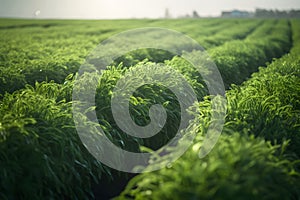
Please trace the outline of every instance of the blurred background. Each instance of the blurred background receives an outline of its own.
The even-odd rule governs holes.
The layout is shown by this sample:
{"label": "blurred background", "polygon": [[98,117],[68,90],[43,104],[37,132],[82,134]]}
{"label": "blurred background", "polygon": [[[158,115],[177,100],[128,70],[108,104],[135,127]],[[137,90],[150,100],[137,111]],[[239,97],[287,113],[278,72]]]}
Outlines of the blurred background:
{"label": "blurred background", "polygon": [[300,2],[299,0],[253,0],[249,1],[223,0],[222,1],[216,0],[205,1],[201,0],[176,1],[172,0],[128,0],[124,1],[116,0],[46,0],[28,0],[24,1],[20,0],[0,0],[0,17],[27,18],[44,18],[93,19],[145,18],[175,18],[198,17],[217,17],[221,16],[226,17],[253,17],[263,15],[267,17],[271,15],[275,15],[281,17],[289,15],[299,16]]}

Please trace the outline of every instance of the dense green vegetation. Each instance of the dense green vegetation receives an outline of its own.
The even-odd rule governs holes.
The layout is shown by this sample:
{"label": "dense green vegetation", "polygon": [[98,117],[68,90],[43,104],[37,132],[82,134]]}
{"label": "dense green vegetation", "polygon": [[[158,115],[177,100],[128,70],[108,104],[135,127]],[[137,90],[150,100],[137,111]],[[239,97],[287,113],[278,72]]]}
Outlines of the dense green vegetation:
{"label": "dense green vegetation", "polygon": [[199,119],[192,124],[190,131],[197,131],[197,138],[193,147],[170,167],[159,171],[140,175],[131,180],[126,189],[119,198],[124,199],[242,199],[296,199],[300,198],[299,171],[299,123],[299,102],[300,96],[299,85],[300,81],[299,66],[299,47],[300,43],[299,30],[299,21],[293,21],[294,45],[292,52],[274,61],[265,68],[260,68],[259,72],[253,74],[251,78],[240,86],[235,86],[227,92],[227,97],[229,106],[224,131],[216,146],[208,156],[202,159],[198,158],[198,151],[201,146],[206,129],[209,115],[205,114],[210,112],[209,102],[198,104]]}
{"label": "dense green vegetation", "polygon": [[[5,91],[10,92],[23,88],[25,84],[33,84],[37,81],[51,80],[55,80],[55,82],[62,83],[67,75],[71,73],[75,73],[89,52],[104,39],[115,33],[132,28],[143,27],[161,27],[170,28],[185,33],[195,39],[194,35],[197,35],[197,41],[206,48],[217,45],[215,43],[221,44],[225,42],[234,39],[230,34],[240,35],[236,37],[242,38],[250,31],[248,30],[261,23],[261,20],[230,20],[220,21],[220,19],[204,20],[173,20],[169,21],[151,20],[139,20],[97,21],[89,21],[85,22],[77,21],[30,21],[6,20],[2,19],[0,23],[1,30],[0,35],[0,41],[2,45],[0,51],[1,64],[0,69],[1,77],[0,81],[1,85],[0,94],[3,94]],[[222,41],[213,39],[214,35],[220,35],[228,37]],[[234,26],[238,23],[238,27],[227,30],[228,25]],[[6,67],[11,65],[15,67]]]}
{"label": "dense green vegetation", "polygon": [[[164,63],[182,74],[194,90],[200,103],[191,109],[196,118],[184,134],[197,133],[194,143],[184,155],[169,167],[158,171],[139,175],[132,179],[119,199],[130,199],[263,199],[300,199],[299,187],[300,125],[300,69],[300,24],[298,20],[256,19],[197,19],[175,20],[122,20],[104,21],[16,20],[0,19],[0,26],[0,195],[0,199],[51,199],[55,198],[86,199],[95,198],[92,187],[103,187],[110,182],[117,185],[120,178],[126,180],[127,174],[117,172],[104,165],[91,156],[82,144],[75,130],[72,113],[72,91],[76,73],[87,55],[100,42],[114,34],[128,29],[140,27],[165,27],[185,33],[203,45],[217,65],[227,89],[228,110],[225,126],[221,137],[212,152],[202,160],[197,156],[210,120],[211,108],[206,85],[200,74],[185,60],[168,52],[147,49],[131,52],[119,58],[107,68],[96,89],[96,111],[99,124],[114,144],[131,151],[140,152],[141,146],[157,149],[168,142],[176,133],[180,119],[180,107],[175,95],[165,87],[158,85],[146,85],[138,89],[130,99],[130,112],[136,124],[143,125],[149,123],[149,110],[152,104],[162,104],[168,113],[167,123],[158,134],[148,139],[130,137],[118,128],[111,113],[111,101],[112,91],[118,81],[125,73],[132,72],[139,73],[155,63]],[[86,73],[81,77],[84,81],[87,90],[94,74]],[[155,73],[168,73],[168,68],[161,68]],[[116,190],[107,196],[117,195]],[[176,86],[176,81],[171,83]]]}

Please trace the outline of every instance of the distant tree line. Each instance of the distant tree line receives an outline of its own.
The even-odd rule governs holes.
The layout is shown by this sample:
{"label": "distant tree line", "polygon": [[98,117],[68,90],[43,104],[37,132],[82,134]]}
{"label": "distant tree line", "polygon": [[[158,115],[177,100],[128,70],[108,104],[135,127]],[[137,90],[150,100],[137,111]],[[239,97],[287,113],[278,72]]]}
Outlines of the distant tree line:
{"label": "distant tree line", "polygon": [[[278,9],[272,10],[270,10],[258,8],[253,12],[245,11],[241,10],[237,10],[237,9],[229,11],[222,11],[221,16],[221,17],[226,18],[300,18],[300,10],[294,10],[296,9],[288,10],[276,10]],[[187,14],[183,16],[178,17],[180,18],[201,18],[201,17],[195,9],[191,14]],[[165,18],[172,18],[168,8],[165,11]]]}
{"label": "distant tree line", "polygon": [[271,10],[261,9],[259,8],[255,10],[255,15],[253,16],[257,17],[272,18],[300,18],[300,10],[291,10],[285,11],[275,10]]}
{"label": "distant tree line", "polygon": [[300,10],[270,10],[257,8],[254,12],[243,11],[239,10],[225,11],[222,12],[221,17],[227,18],[229,17],[233,18],[237,17],[239,18],[244,17],[249,18],[253,17],[262,18],[300,18]]}

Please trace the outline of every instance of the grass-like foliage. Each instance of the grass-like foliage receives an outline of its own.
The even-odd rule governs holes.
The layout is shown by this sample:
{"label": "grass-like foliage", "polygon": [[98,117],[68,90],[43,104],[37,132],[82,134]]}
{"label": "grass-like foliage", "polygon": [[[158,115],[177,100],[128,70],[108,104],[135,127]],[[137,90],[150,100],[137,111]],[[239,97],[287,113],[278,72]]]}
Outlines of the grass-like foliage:
{"label": "grass-like foliage", "polygon": [[[299,159],[300,153],[299,147],[300,81],[299,67],[300,37],[300,25],[298,20],[229,19],[193,20],[167,20],[73,21],[33,21],[11,20],[0,20],[0,195],[0,199],[94,199],[92,189],[95,184],[105,185],[108,180],[114,181],[118,174],[95,159],[82,144],[74,125],[72,113],[72,104],[85,102],[72,102],[72,92],[77,71],[87,54],[101,41],[115,33],[131,28],[148,26],[172,28],[185,33],[193,37],[207,48],[212,60],[216,63],[223,78],[225,86],[232,89],[226,93],[228,101],[228,110],[223,134],[211,153],[203,159],[199,159],[198,152],[210,122],[211,111],[208,90],[201,74],[186,60],[169,52],[152,49],[141,49],[122,56],[104,70],[102,78],[98,80],[95,92],[95,105],[82,114],[82,125],[86,122],[85,114],[95,110],[98,118],[90,129],[100,126],[108,138],[116,145],[128,151],[141,152],[141,146],[156,149],[167,143],[176,134],[181,118],[181,113],[179,101],[169,87],[177,88],[181,95],[187,92],[175,78],[166,85],[158,84],[146,84],[138,88],[129,99],[129,111],[132,119],[136,124],[144,126],[150,123],[149,112],[152,105],[159,104],[165,108],[167,115],[167,122],[159,133],[151,138],[145,139],[129,136],[118,127],[112,114],[111,103],[114,89],[118,81],[124,81],[124,75],[134,83],[144,83],[147,77],[140,74],[147,74],[151,67],[156,66],[155,70],[149,75],[171,74],[171,69],[183,76],[195,93],[199,103],[190,109],[190,114],[196,118],[185,131],[186,135],[193,133],[197,134],[195,142],[183,156],[167,168],[155,172],[139,175],[132,180],[119,198],[124,199],[275,199],[300,199]],[[83,73],[81,91],[88,91],[95,77],[92,71]],[[211,73],[203,69],[202,73]],[[176,41],[168,41],[172,45]],[[291,49],[290,54],[284,55]]]}
{"label": "grass-like foliage", "polygon": [[88,153],[81,143],[74,127],[71,109],[71,103],[66,101],[70,96],[70,83],[66,82],[64,86],[52,82],[48,83],[36,83],[35,87],[29,86],[12,94],[5,95],[1,102],[0,115],[0,162],[1,170],[0,175],[1,179],[0,186],[1,193],[0,195],[1,199],[43,199],[45,198],[54,199],[66,197],[74,199],[80,199],[94,196],[91,192],[91,183],[98,180],[105,172],[105,168]]}
{"label": "grass-like foliage", "polygon": [[286,144],[281,147],[272,145],[259,138],[252,136],[242,135],[239,133],[230,132],[231,136],[226,135],[222,135],[215,147],[210,154],[203,159],[198,158],[199,143],[195,143],[193,147],[182,157],[170,166],[157,172],[148,173],[142,174],[132,179],[125,190],[117,199],[216,199],[276,199],[279,197],[283,199],[291,199],[299,197],[299,176],[293,175],[293,166],[292,162],[277,154],[277,151],[284,148]]}
{"label": "grass-like foliage", "polygon": [[266,68],[262,68],[241,86],[235,86],[226,94],[228,101],[228,111],[223,133],[213,150],[203,159],[198,158],[198,154],[209,123],[211,109],[209,101],[202,102],[197,106],[198,112],[198,119],[191,124],[186,133],[197,132],[197,137],[192,147],[179,159],[173,165],[159,171],[139,175],[130,181],[127,187],[117,199],[279,199],[300,199],[299,146],[300,137],[299,104],[300,95],[299,86],[300,81],[299,70],[299,46],[300,42],[298,21],[292,21],[294,46],[291,53],[269,64]]}

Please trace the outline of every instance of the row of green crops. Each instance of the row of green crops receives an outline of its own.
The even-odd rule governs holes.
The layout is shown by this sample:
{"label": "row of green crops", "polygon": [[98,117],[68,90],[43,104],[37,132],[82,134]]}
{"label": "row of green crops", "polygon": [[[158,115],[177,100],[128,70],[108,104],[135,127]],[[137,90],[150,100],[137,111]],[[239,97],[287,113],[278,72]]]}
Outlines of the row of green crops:
{"label": "row of green crops", "polygon": [[300,193],[300,156],[299,142],[300,138],[300,89],[300,33],[300,22],[292,21],[294,45],[290,53],[274,61],[265,68],[262,68],[249,79],[240,86],[233,86],[233,90],[227,91],[228,109],[224,130],[218,142],[212,151],[205,157],[201,159],[198,156],[206,130],[209,124],[210,103],[205,101],[198,104],[198,119],[192,124],[189,130],[197,132],[197,136],[191,148],[179,159],[169,167],[156,172],[141,174],[132,179],[125,190],[117,199],[280,199],[300,199]]}
{"label": "row of green crops", "polygon": [[[272,20],[268,21],[265,21],[262,25],[257,27],[254,32],[249,33],[246,38],[242,40],[233,38],[234,34],[231,35],[231,40],[220,46],[212,48],[207,51],[218,67],[222,75],[226,88],[232,83],[240,84],[245,78],[250,76],[253,72],[257,71],[257,66],[261,66],[275,58],[279,57],[288,51],[292,45],[291,38],[291,32],[290,25],[288,20]],[[131,52],[117,59],[117,64],[123,61],[123,65],[127,67],[136,65],[139,62],[144,59],[154,62],[162,62],[171,58],[173,54],[155,50],[147,50],[142,51],[137,51]],[[180,62],[181,68],[191,68],[188,63]],[[179,44],[174,44],[172,40],[167,43],[172,47]],[[262,35],[262,32],[272,32],[272,34]],[[215,37],[216,41],[218,41],[218,37]],[[176,66],[176,62],[173,62]]]}
{"label": "row of green crops", "polygon": [[[2,96],[0,103],[0,163],[1,167],[0,178],[0,198],[5,199],[28,198],[28,199],[55,198],[65,197],[75,199],[92,198],[91,184],[101,182],[104,177],[114,178],[112,170],[103,165],[92,157],[83,146],[80,141],[73,123],[71,104],[73,81],[72,75],[65,79],[69,73],[75,73],[89,51],[101,40],[107,37],[113,32],[125,29],[128,23],[130,28],[144,25],[143,21],[137,21],[130,25],[130,21],[120,21],[115,25],[111,25],[95,30],[92,22],[85,27],[88,31],[80,29],[81,22],[72,22],[70,26],[65,22],[46,22],[32,26],[36,23],[22,23],[23,28],[12,27],[0,31],[5,37],[1,38],[2,49],[1,66],[1,93],[10,92]],[[96,111],[100,126],[104,129],[106,135],[117,145],[125,149],[133,151],[140,151],[140,144],[155,149],[166,143],[176,132],[180,117],[179,106],[174,94],[164,87],[152,85],[146,85],[138,89],[130,101],[130,110],[132,117],[137,124],[144,125],[149,122],[149,110],[150,106],[157,103],[164,106],[168,115],[167,123],[159,134],[149,140],[130,137],[117,128],[111,113],[110,102],[113,87],[123,74],[132,71],[143,71],[143,67],[152,66],[152,62],[139,62],[146,59],[156,58],[157,54],[151,55],[151,51],[142,52],[142,57],[129,56],[129,63],[124,67],[126,59],[120,60],[119,65],[109,67],[105,72],[97,87],[96,100]],[[271,35],[258,37],[254,39],[234,40],[226,43],[220,47],[212,48],[210,52],[217,63],[227,86],[233,83],[241,82],[261,65],[275,57],[281,56],[291,46],[289,21],[284,20],[265,21],[257,30],[269,23],[276,24]],[[171,60],[163,61],[166,55],[163,51],[161,61],[180,72],[187,80],[195,91],[199,101],[207,94],[206,87],[200,75],[184,60],[180,57],[166,57]],[[257,139],[253,139],[252,144],[257,148],[263,147],[264,155],[274,152],[276,148],[263,143],[256,146]],[[203,21],[191,20],[193,24],[203,24],[204,27],[219,24],[222,20]],[[261,20],[248,20],[246,34],[256,34],[248,30],[259,24]],[[87,73],[82,77],[87,85],[83,89],[88,90],[89,84],[93,77]],[[166,73],[167,68],[157,69],[157,73]],[[154,20],[148,22],[155,25],[163,22]],[[35,83],[49,79],[55,81],[49,82]],[[270,156],[271,165],[276,157]],[[175,27],[175,23],[183,23],[179,20],[173,22]],[[256,154],[251,153],[250,157],[255,158]],[[240,140],[248,141],[237,135]],[[237,22],[228,20],[229,24]],[[236,72],[241,76],[233,76]],[[287,183],[294,180],[286,179]],[[86,37],[87,32],[92,36]],[[122,24],[118,29],[114,27]]]}
{"label": "row of green crops", "polygon": [[[231,83],[239,84],[243,81],[245,77],[249,77],[253,72],[257,71],[257,66],[262,66],[273,58],[279,57],[285,53],[289,50],[292,44],[291,39],[291,31],[289,22],[285,20],[279,21],[276,25],[272,26],[268,23],[266,23],[262,26],[256,29],[256,31],[252,33],[244,40],[236,40],[228,42],[223,45],[209,50],[209,55],[213,58],[221,73],[226,87],[227,89]],[[261,31],[271,31],[273,34],[265,35],[261,35]]]}
{"label": "row of green crops", "polygon": [[[263,25],[257,27],[254,32],[249,33],[244,40],[236,39],[231,34],[231,40],[220,46],[212,48],[207,51],[218,67],[222,75],[226,87],[228,88],[231,83],[235,83],[240,84],[244,79],[257,70],[257,66],[261,66],[270,61],[274,58],[279,57],[288,51],[292,45],[291,38],[291,34],[289,21],[285,20],[272,20],[263,22]],[[116,60],[116,65],[123,61],[123,66],[129,67],[135,65],[139,62],[144,59],[154,62],[162,62],[171,58],[172,58],[172,54],[166,52],[154,50],[140,50],[138,51],[131,52]],[[177,48],[176,44],[172,41],[164,41],[171,47]],[[185,64],[181,61],[181,68],[191,68],[187,62]],[[272,32],[272,34],[261,36],[262,31],[268,32]],[[125,40],[123,45],[127,44]],[[218,41],[218,37],[216,37],[216,41]]]}
{"label": "row of green crops", "polygon": [[[214,20],[126,20],[104,21],[90,21],[86,22],[78,21],[36,21],[0,20],[0,41],[1,45],[0,50],[0,86],[0,94],[10,93],[19,89],[24,88],[25,84],[35,85],[35,81],[42,81],[53,80],[58,83],[62,83],[67,75],[76,72],[86,56],[98,43],[112,35],[131,28],[146,27],[163,27],[177,30],[186,34],[194,38],[202,45],[206,48],[222,44],[233,39],[243,38],[253,29],[261,24],[261,20],[227,20],[218,19]],[[148,53],[146,52],[138,57],[149,57]],[[220,37],[223,37],[222,42]],[[151,55],[153,57],[158,55]]]}
{"label": "row of green crops", "polygon": [[216,34],[211,34],[206,37],[196,36],[192,38],[194,38],[202,45],[207,49],[209,49],[224,44],[224,43],[234,39],[238,39],[240,40],[246,38],[246,37],[260,26],[261,26],[263,22],[267,23],[271,23],[269,21],[255,20],[249,22],[241,20],[240,20],[233,24],[225,25],[222,30],[217,30]]}
{"label": "row of green crops", "polygon": [[[131,70],[140,71],[141,74],[149,65],[153,65],[152,63],[132,63],[129,68],[113,67],[107,73],[101,81],[97,89],[96,102],[96,110],[100,124],[110,125],[105,127],[106,133],[109,137],[122,144],[122,148],[138,151],[139,145],[143,145],[153,149],[157,149],[165,144],[176,134],[180,120],[180,108],[175,95],[160,86],[147,85],[139,89],[131,99],[130,105],[132,117],[137,124],[145,126],[150,122],[148,113],[151,106],[155,104],[159,104],[164,105],[168,115],[168,121],[161,131],[153,137],[143,140],[130,137],[125,133],[120,130],[115,122],[111,112],[111,103],[112,91],[119,78]],[[217,64],[223,77],[224,84],[227,86],[233,83],[240,82],[249,76],[252,72],[257,70],[258,66],[274,58],[266,55],[270,53],[277,54],[278,58],[287,50],[285,46],[291,46],[289,35],[290,35],[290,28],[287,21],[282,21],[276,32],[275,36],[269,37],[258,38],[250,44],[248,41],[237,41],[229,42],[217,49],[213,49],[210,53],[214,53],[212,59],[220,59]],[[206,86],[199,72],[195,69],[186,61],[177,56],[171,60],[164,63],[175,69],[183,75],[192,87],[197,95],[198,100],[202,100],[204,96],[208,94]],[[89,75],[81,78],[84,84],[83,89],[89,91],[88,86],[91,79]],[[157,69],[157,74],[163,74],[168,73],[168,70],[162,69]],[[133,58],[140,54],[139,50],[130,58]],[[156,50],[154,51],[154,58],[159,57]],[[282,48],[282,52],[277,52],[278,45]],[[272,52],[266,52],[269,48],[273,48]],[[259,51],[255,45],[260,44]],[[278,42],[272,42],[275,37]],[[229,76],[225,80],[226,75]],[[176,79],[174,83],[176,86]],[[140,60],[134,60],[136,62]],[[138,81],[143,82],[143,80]]]}

